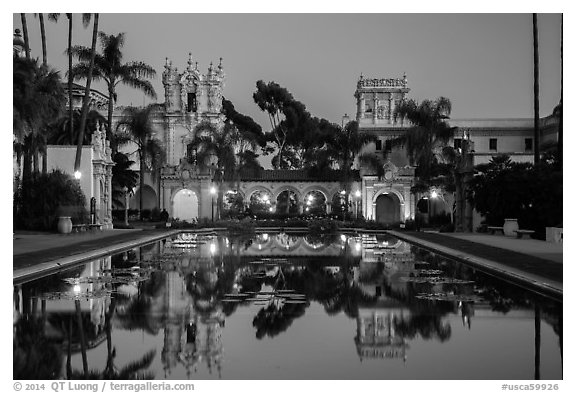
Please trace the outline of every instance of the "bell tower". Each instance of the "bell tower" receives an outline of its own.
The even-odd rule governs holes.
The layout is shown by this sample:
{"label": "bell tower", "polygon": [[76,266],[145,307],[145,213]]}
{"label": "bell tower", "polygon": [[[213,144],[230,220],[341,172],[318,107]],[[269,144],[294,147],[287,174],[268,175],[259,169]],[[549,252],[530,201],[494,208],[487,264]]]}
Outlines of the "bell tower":
{"label": "bell tower", "polygon": [[407,86],[407,79],[405,73],[403,78],[385,78],[381,79],[373,78],[365,78],[361,74],[357,84],[357,88],[354,95],[356,99],[357,107],[356,120],[358,121],[360,128],[383,127],[393,127],[402,125],[401,119],[396,119],[394,112],[396,108],[410,90]]}

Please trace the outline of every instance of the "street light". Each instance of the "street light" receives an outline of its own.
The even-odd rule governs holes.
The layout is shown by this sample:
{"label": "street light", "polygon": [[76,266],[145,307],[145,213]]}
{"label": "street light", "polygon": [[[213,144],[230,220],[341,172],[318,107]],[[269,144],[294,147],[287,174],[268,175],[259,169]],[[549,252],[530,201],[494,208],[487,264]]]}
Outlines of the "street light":
{"label": "street light", "polygon": [[212,202],[212,206],[211,204],[212,210],[212,222],[214,222],[214,196],[216,193],[216,189],[213,185],[210,189],[210,191]]}
{"label": "street light", "polygon": [[75,179],[80,180],[81,176],[81,172],[78,170],[77,169],[74,173],[74,175]]}

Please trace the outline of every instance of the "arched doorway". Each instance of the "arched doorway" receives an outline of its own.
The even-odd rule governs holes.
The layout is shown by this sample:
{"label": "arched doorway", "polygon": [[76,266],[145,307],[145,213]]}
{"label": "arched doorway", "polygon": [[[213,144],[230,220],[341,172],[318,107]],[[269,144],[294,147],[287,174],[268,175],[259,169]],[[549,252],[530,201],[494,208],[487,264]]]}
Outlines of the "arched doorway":
{"label": "arched doorway", "polygon": [[273,210],[272,205],[272,194],[266,191],[262,190],[258,190],[253,192],[250,196],[249,201],[249,207],[252,213],[255,214],[269,213]]}
{"label": "arched doorway", "polygon": [[198,198],[195,192],[188,189],[182,189],[175,194],[173,200],[173,217],[185,221],[190,221],[198,218]]}
{"label": "arched doorway", "polygon": [[376,202],[376,221],[387,224],[391,224],[396,223],[401,221],[400,216],[400,202],[397,196],[393,194],[385,193],[377,197]]}
{"label": "arched doorway", "polygon": [[277,196],[276,203],[276,213],[283,214],[295,214],[299,213],[299,209],[298,204],[299,203],[298,196],[294,191],[290,190],[284,190]]}
{"label": "arched doorway", "polygon": [[322,192],[315,190],[313,190],[304,195],[304,200],[305,206],[304,210],[304,214],[316,215],[319,214],[326,214],[326,198]]}

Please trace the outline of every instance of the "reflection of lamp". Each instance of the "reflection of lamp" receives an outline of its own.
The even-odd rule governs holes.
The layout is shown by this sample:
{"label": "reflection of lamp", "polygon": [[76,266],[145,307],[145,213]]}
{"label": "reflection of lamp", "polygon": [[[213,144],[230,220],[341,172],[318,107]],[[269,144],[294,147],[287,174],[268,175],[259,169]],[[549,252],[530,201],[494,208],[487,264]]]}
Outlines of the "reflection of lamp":
{"label": "reflection of lamp", "polygon": [[362,191],[358,190],[355,192],[356,202],[355,200],[356,205],[356,209],[355,207],[356,212],[355,213],[356,219],[358,219],[359,211],[359,204],[361,196],[361,192]]}
{"label": "reflection of lamp", "polygon": [[216,245],[215,243],[211,243],[210,246],[210,253],[213,255],[215,253],[216,249]]}

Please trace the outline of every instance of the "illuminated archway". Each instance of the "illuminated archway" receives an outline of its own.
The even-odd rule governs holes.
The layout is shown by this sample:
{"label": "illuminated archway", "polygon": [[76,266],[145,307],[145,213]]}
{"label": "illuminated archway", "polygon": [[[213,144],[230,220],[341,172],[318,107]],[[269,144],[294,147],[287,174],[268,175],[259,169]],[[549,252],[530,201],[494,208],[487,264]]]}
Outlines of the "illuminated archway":
{"label": "illuminated archway", "polygon": [[182,220],[186,221],[190,221],[198,218],[198,198],[195,192],[188,189],[182,189],[175,194],[173,200],[173,217]]}

